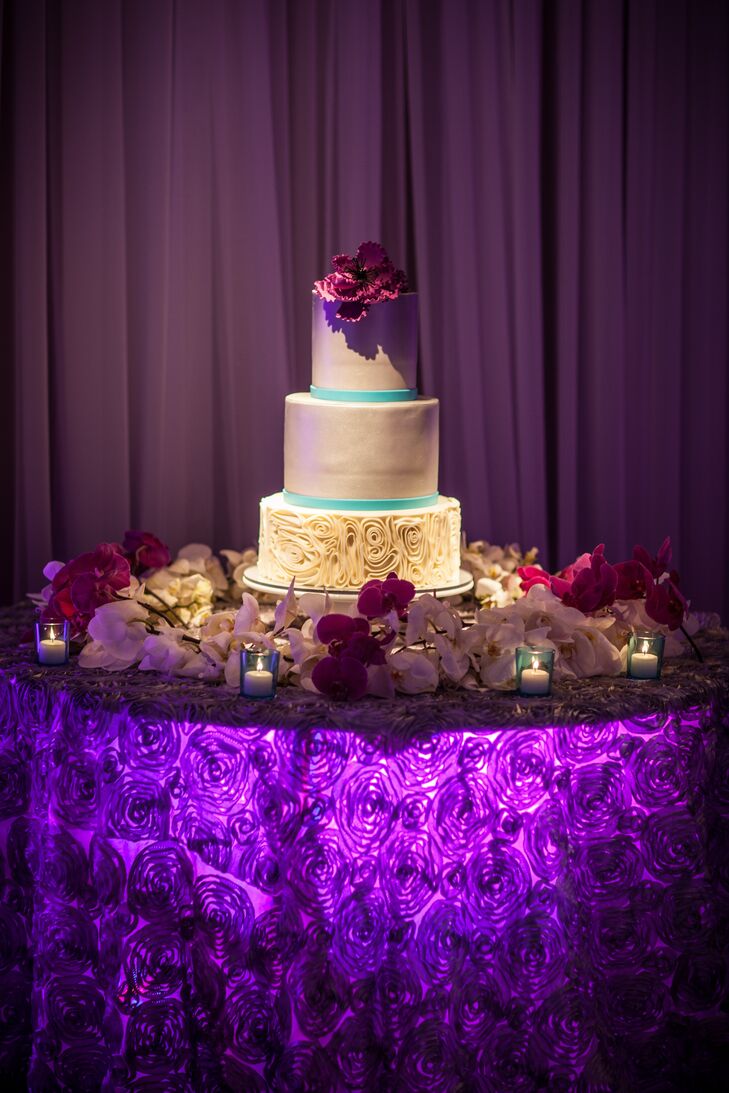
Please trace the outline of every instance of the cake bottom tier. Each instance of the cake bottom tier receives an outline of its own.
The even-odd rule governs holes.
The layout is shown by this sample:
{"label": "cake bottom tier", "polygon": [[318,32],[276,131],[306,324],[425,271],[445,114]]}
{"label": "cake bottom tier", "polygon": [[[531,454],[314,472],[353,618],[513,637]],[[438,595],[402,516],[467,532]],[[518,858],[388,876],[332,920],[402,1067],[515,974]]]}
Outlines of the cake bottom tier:
{"label": "cake bottom tier", "polygon": [[384,579],[390,572],[396,572],[400,578],[410,580],[419,589],[449,587],[459,581],[461,516],[459,501],[441,496],[435,505],[408,510],[357,511],[307,508],[288,504],[279,493],[262,499],[260,506],[260,524],[258,570],[263,580],[287,585],[293,579],[298,587],[356,590],[366,581],[375,578]]}

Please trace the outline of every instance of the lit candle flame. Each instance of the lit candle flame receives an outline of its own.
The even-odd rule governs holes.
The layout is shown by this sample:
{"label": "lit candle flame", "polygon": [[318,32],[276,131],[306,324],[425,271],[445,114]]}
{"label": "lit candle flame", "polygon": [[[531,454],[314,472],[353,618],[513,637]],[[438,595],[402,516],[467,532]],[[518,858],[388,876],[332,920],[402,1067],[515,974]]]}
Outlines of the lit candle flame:
{"label": "lit candle flame", "polygon": [[53,625],[50,626],[49,635],[49,640],[53,641],[54,639],[55,641],[55,634],[54,630]]}
{"label": "lit candle flame", "polygon": [[646,654],[649,650],[649,644],[647,640],[644,640],[641,647],[641,652]]}
{"label": "lit candle flame", "polygon": [[540,670],[540,661],[537,656],[533,656],[532,661],[532,670]]}

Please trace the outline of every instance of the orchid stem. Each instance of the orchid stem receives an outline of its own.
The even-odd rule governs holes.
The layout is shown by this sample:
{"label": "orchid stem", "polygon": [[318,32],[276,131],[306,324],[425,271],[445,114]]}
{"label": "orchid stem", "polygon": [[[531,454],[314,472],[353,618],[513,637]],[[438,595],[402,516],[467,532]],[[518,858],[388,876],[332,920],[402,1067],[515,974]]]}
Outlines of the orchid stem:
{"label": "orchid stem", "polygon": [[[171,607],[157,594],[152,590],[145,588],[145,595],[152,596],[159,601],[180,625],[183,629],[187,629],[185,624],[172,607]],[[154,613],[162,617],[166,617],[165,614],[147,604],[146,606]]]}
{"label": "orchid stem", "polygon": [[[199,646],[201,645],[201,641],[193,636],[186,633],[182,635],[181,640],[195,644]],[[161,632],[159,629],[147,622],[145,625],[148,632],[155,635],[159,635]],[[160,617],[164,617],[161,612],[156,611],[156,609],[152,608],[147,604],[146,607]]]}
{"label": "orchid stem", "polygon": [[169,625],[169,620],[165,614],[156,608],[149,604],[145,602],[143,605],[148,611],[161,618]]}
{"label": "orchid stem", "polygon": [[697,659],[700,663],[704,663],[704,658],[696,643],[688,633],[682,624],[680,628],[685,637],[691,646],[694,653]]}

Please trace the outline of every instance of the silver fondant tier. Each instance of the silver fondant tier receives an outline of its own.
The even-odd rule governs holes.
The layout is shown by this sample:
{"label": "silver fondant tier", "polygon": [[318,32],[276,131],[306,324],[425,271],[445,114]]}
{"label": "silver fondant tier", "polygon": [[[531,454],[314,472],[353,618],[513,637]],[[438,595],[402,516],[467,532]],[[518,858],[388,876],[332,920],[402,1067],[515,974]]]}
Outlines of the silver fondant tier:
{"label": "silver fondant tier", "polygon": [[417,293],[412,293],[373,305],[364,318],[357,322],[340,321],[336,315],[341,302],[324,300],[312,293],[312,382],[316,387],[343,390],[387,390],[417,387]]}
{"label": "silver fondant tier", "polygon": [[394,499],[426,496],[437,492],[438,468],[438,399],[422,398],[406,402],[360,403],[322,401],[305,392],[288,395],[285,402],[284,487],[289,492],[312,497],[338,499]]}

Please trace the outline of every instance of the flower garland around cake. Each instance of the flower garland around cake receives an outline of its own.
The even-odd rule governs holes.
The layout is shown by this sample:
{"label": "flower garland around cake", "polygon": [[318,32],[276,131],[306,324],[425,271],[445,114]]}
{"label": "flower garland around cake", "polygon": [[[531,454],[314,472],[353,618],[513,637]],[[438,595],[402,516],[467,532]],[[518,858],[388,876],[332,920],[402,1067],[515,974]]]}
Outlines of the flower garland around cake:
{"label": "flower garland around cake", "polygon": [[671,543],[667,538],[655,557],[637,545],[630,560],[610,565],[600,545],[555,575],[536,565],[536,549],[524,555],[516,544],[501,548],[480,541],[463,546],[462,563],[475,577],[477,603],[471,614],[428,593],[417,594],[413,584],[394,575],[365,583],[356,602],[341,609],[323,594],[290,591],[274,609],[243,589],[242,572],[255,561],[255,552],[222,551],[219,559],[209,547],[195,543],[184,547],[173,561],[168,547],[149,532],[128,531],[122,543],[104,543],[66,563],[51,561],[43,570],[50,583],[34,599],[43,620],[68,620],[82,667],[117,671],[134,667],[239,686],[240,650],[244,645],[280,651],[280,681],[339,699],[434,692],[439,686],[507,690],[515,685],[515,649],[527,643],[555,650],[554,679],[614,676],[625,670],[628,636],[636,630],[665,634],[667,657],[681,654],[685,640],[698,652],[691,636],[700,628],[671,568]]}

